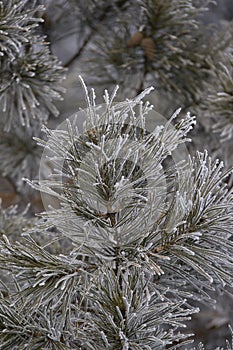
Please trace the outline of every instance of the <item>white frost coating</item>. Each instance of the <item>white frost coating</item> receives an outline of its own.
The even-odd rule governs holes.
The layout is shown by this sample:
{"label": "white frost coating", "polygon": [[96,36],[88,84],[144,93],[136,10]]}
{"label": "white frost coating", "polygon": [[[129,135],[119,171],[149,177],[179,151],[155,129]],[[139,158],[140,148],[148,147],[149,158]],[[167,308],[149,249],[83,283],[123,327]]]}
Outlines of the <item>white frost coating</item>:
{"label": "white frost coating", "polygon": [[123,348],[122,346],[122,350],[129,350],[129,341],[126,335],[121,331],[119,331],[119,336],[122,342]]}
{"label": "white frost coating", "polygon": [[[46,282],[45,280],[41,282],[40,281],[39,286],[44,286]],[[33,287],[35,286],[34,284]]]}
{"label": "white frost coating", "polygon": [[110,345],[106,336],[104,332],[103,331],[99,332],[101,333],[101,336],[104,342],[105,346],[110,346]]}
{"label": "white frost coating", "polygon": [[131,305],[128,301],[126,297],[121,298],[123,299],[126,313],[126,315],[128,315],[130,310]]}
{"label": "white frost coating", "polygon": [[118,315],[122,322],[124,321],[124,318],[120,309],[118,305],[116,306],[116,310],[118,314]]}
{"label": "white frost coating", "polygon": [[121,181],[116,182],[114,186],[116,190],[117,190],[122,187],[124,186],[124,184],[129,180],[124,178],[126,177],[122,176],[120,180]]}

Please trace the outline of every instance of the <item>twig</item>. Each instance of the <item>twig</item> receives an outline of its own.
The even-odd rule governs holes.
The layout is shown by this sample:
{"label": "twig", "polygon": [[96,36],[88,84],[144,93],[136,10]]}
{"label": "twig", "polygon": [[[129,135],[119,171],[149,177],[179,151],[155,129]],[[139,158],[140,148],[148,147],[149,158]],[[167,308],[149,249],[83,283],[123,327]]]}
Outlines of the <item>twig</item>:
{"label": "twig", "polygon": [[84,41],[82,45],[79,49],[74,55],[74,56],[69,59],[64,65],[64,67],[69,67],[81,54],[85,48],[86,46],[89,42],[94,33],[94,31],[91,31],[87,37]]}

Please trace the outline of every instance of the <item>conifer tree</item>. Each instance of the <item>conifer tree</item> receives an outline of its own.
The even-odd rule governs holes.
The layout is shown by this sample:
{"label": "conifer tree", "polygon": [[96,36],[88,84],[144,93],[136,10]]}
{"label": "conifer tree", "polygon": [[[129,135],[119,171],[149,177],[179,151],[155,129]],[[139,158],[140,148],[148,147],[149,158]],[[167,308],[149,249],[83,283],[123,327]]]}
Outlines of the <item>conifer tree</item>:
{"label": "conifer tree", "polygon": [[[232,22],[217,21],[214,25],[208,25],[208,12],[217,5],[208,0],[116,0],[112,1],[74,0],[1,0],[0,5],[0,308],[0,350],[38,349],[123,350],[154,349],[233,350],[233,336],[231,324],[228,329],[228,339],[214,337],[211,327],[232,321],[231,317],[209,321],[210,342],[202,345],[194,326],[195,317],[203,322],[202,309],[221,305],[221,294],[229,301],[225,308],[231,309],[233,268],[232,145],[233,118],[232,43]],[[88,89],[81,77],[75,104],[68,105],[73,78],[79,81],[75,69],[83,73]],[[77,110],[80,105],[83,109],[70,116],[68,112]],[[233,18],[228,10],[228,21]],[[64,86],[69,89],[66,96]]]}

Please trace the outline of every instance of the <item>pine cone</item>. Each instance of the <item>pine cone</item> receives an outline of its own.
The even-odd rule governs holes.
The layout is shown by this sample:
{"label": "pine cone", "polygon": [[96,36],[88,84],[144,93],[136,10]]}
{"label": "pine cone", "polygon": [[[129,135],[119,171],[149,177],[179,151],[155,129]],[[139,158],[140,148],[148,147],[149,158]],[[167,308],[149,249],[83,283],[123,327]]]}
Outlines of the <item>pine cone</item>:
{"label": "pine cone", "polygon": [[128,47],[134,47],[140,45],[141,42],[143,38],[143,33],[139,31],[135,33],[129,40],[127,44]]}
{"label": "pine cone", "polygon": [[154,60],[155,56],[155,45],[154,40],[150,37],[145,37],[147,38],[143,38],[140,44],[140,45],[143,49],[146,56],[149,60]]}

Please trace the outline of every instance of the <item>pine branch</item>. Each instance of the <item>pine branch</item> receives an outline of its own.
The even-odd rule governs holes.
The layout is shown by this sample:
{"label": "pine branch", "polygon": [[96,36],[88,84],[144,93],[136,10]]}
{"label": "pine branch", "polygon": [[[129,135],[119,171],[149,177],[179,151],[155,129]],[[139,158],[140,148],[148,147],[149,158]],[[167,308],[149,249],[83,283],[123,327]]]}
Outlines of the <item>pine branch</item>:
{"label": "pine branch", "polygon": [[167,332],[163,330],[162,325],[168,324],[176,328],[183,325],[183,321],[189,318],[189,314],[198,311],[194,309],[186,309],[185,303],[174,303],[168,300],[165,295],[160,299],[155,290],[143,273],[136,269],[132,269],[125,273],[120,272],[117,276],[110,269],[105,271],[101,271],[95,285],[90,290],[87,296],[93,302],[92,309],[86,320],[87,324],[84,329],[80,331],[80,336],[83,342],[85,349],[94,349],[99,350],[104,348],[115,349],[162,349],[166,346],[169,350],[174,347],[170,345],[175,341],[180,343],[177,348],[187,341],[190,334],[185,335],[177,332],[174,338],[171,332]]}
{"label": "pine branch", "polygon": [[[206,46],[207,28],[202,29],[202,23],[198,19],[208,8],[210,1],[204,1],[204,3],[189,1],[174,1],[166,0],[156,1],[139,1],[141,6],[132,4],[126,13],[112,22],[110,34],[105,27],[97,34],[89,51],[89,58],[87,68],[89,74],[91,67],[94,77],[109,77],[109,81],[120,83],[125,88],[132,92],[140,89],[141,84],[147,85],[147,78],[168,94],[176,94],[185,105],[196,103],[199,99],[199,92],[204,83],[211,75],[211,71],[214,66],[215,49],[211,50]],[[148,74],[144,75],[145,57],[148,62],[146,69]],[[130,24],[127,15],[132,17]],[[140,34],[140,40],[135,38]],[[219,53],[223,48],[219,46]],[[119,32],[119,25],[122,27]],[[138,87],[138,80],[141,82]],[[137,21],[132,19],[137,17]]]}
{"label": "pine branch", "polygon": [[211,115],[214,121],[213,127],[214,131],[220,134],[222,141],[226,141],[231,139],[233,132],[233,73],[233,54],[227,51],[221,62],[216,70],[216,78],[217,84],[211,85],[211,90],[208,95],[206,103],[207,105],[206,107],[208,111],[207,113]]}
{"label": "pine branch", "polygon": [[59,84],[64,77],[64,72],[57,59],[50,54],[46,45],[42,42],[39,47],[31,41],[30,46],[27,51],[23,50],[18,56],[15,56],[13,61],[3,60],[2,64],[0,94],[0,100],[2,104],[3,116],[5,117],[4,128],[7,131],[19,121],[24,126],[31,127],[33,118],[42,123],[46,121],[50,113],[57,116],[59,112],[52,101],[61,99],[61,93],[65,91]]}
{"label": "pine branch", "polygon": [[[68,123],[67,130],[46,130],[49,140],[49,145],[39,139],[39,142],[51,152],[49,157],[54,165],[54,171],[51,177],[52,181],[46,180],[40,183],[32,182],[34,187],[57,198],[61,202],[62,208],[49,212],[49,221],[58,223],[64,235],[68,234],[71,239],[80,243],[84,240],[93,241],[94,246],[99,245],[104,247],[108,241],[109,247],[114,243],[123,247],[141,240],[141,234],[135,229],[138,225],[147,230],[149,226],[154,224],[153,217],[158,214],[155,208],[162,206],[163,199],[166,195],[166,189],[163,174],[161,170],[161,162],[176,148],[187,140],[186,135],[194,123],[194,118],[188,116],[179,122],[172,129],[170,120],[164,127],[158,127],[151,134],[145,135],[145,116],[151,109],[147,104],[143,105],[139,102],[145,93],[126,103],[113,104],[113,98],[106,97],[107,104],[102,113],[97,112],[95,105],[90,104],[84,129],[83,136],[76,135],[76,127]],[[134,110],[139,104],[140,112],[137,118]],[[111,223],[112,218],[111,214],[115,216],[115,225]],[[176,117],[179,112],[178,110],[171,119]],[[67,218],[70,223],[67,230]],[[129,219],[135,215],[134,221]],[[86,220],[90,223],[83,225]],[[153,164],[150,159],[154,159]],[[145,173],[142,169],[147,169]]]}
{"label": "pine branch", "polygon": [[40,123],[33,121],[30,129],[27,128],[20,125],[18,127],[7,133],[0,130],[0,158],[1,156],[0,172],[3,177],[7,177],[12,183],[20,194],[24,191],[28,193],[30,189],[29,187],[25,188],[25,183],[21,177],[24,176],[31,179],[37,176],[42,152],[33,139],[33,136],[37,136],[41,135],[40,128]]}
{"label": "pine branch", "polygon": [[33,226],[34,222],[34,220],[29,220],[26,216],[29,208],[27,206],[25,210],[19,212],[17,205],[8,207],[9,208],[3,209],[1,203],[0,204],[0,237],[4,235],[9,238],[7,239],[14,240],[19,239],[20,236],[24,229],[28,229]]}
{"label": "pine branch", "polygon": [[[31,32],[42,22],[42,18],[37,18],[36,13],[43,10],[43,6],[33,7],[29,6],[29,0],[5,0],[0,2],[0,32],[1,36],[0,51],[0,57],[6,58],[11,61],[14,59],[15,55],[19,54],[22,46],[29,43],[31,38]],[[0,58],[0,62],[2,63],[2,58]]]}
{"label": "pine branch", "polygon": [[[223,285],[232,283],[233,253],[233,246],[230,238],[232,234],[232,190],[227,189],[225,179],[230,175],[231,171],[222,172],[223,164],[218,161],[214,162],[208,157],[207,153],[203,154],[198,153],[196,159],[188,166],[187,173],[183,173],[185,179],[183,185],[181,180],[181,185],[176,195],[175,195],[167,212],[163,224],[157,227],[158,234],[153,232],[144,242],[145,245],[149,243],[151,237],[155,240],[157,247],[151,250],[151,259],[153,259],[153,253],[155,253],[155,261],[160,265],[157,260],[159,254],[163,254],[176,257],[175,261],[179,261],[189,266],[198,273],[202,275],[212,284],[216,277]],[[167,269],[174,264],[174,260],[169,261],[165,263]],[[182,272],[183,264],[176,267]],[[158,240],[160,230],[161,239]],[[195,282],[198,286],[198,277]],[[163,263],[161,260],[161,267]]]}
{"label": "pine branch", "polygon": [[[89,93],[82,79],[88,109],[80,111],[85,120],[81,129],[77,127],[78,113],[67,121],[64,128],[53,130],[43,127],[48,139],[34,138],[45,151],[41,166],[51,170],[47,180],[27,182],[44,193],[56,198],[59,204],[58,208],[49,208],[31,230],[25,232],[19,243],[8,240],[4,230],[0,243],[0,268],[8,273],[2,279],[3,290],[0,311],[0,341],[5,350],[21,348],[26,342],[28,349],[35,350],[39,348],[97,350],[106,348],[114,350],[133,350],[177,349],[190,343],[190,335],[179,331],[198,309],[190,306],[190,300],[196,300],[193,288],[200,292],[199,300],[204,300],[217,284],[231,285],[233,272],[232,215],[232,191],[228,189],[226,181],[232,171],[225,171],[222,162],[212,160],[206,152],[199,153],[192,159],[167,166],[165,161],[183,144],[189,140],[187,135],[196,122],[189,114],[183,119],[178,118],[180,110],[176,111],[170,120],[162,125],[158,125],[149,133],[146,128],[146,119],[154,109],[148,102],[141,102],[152,89],[148,89],[133,99],[115,103],[117,87],[111,95],[105,90],[103,105],[96,105],[94,89]],[[73,244],[63,253],[51,251],[48,242],[67,236]],[[46,244],[40,243],[33,238],[36,234],[50,236]]]}

